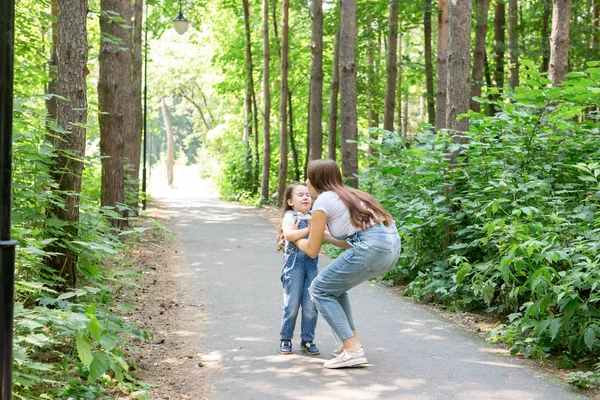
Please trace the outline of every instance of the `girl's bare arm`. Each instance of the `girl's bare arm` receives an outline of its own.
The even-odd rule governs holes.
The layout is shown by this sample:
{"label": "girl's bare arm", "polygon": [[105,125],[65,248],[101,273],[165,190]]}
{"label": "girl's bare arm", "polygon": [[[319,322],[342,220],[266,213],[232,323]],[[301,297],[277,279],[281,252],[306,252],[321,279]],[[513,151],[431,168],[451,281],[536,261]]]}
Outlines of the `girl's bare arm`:
{"label": "girl's bare arm", "polygon": [[288,241],[293,242],[306,236],[309,232],[309,228],[298,229],[299,219],[294,226],[290,223],[282,223],[282,229],[284,238]]}
{"label": "girl's bare arm", "polygon": [[322,245],[326,224],[326,215],[322,210],[317,210],[312,213],[309,229],[309,239],[300,239],[295,242],[299,249],[310,257],[313,258],[317,257]]}

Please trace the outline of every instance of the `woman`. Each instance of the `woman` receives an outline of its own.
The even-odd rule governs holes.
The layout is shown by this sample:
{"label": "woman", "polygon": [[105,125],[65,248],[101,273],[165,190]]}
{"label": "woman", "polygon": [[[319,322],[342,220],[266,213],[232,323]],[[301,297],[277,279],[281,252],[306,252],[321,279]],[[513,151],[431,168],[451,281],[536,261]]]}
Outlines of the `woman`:
{"label": "woman", "polygon": [[309,289],[319,311],[331,327],[338,339],[342,341],[343,346],[333,352],[334,358],[324,363],[325,368],[336,368],[356,366],[368,363],[364,351],[358,339],[347,292],[351,288],[371,278],[381,275],[394,266],[398,259],[400,250],[400,237],[391,216],[384,208],[367,193],[343,185],[340,169],[334,161],[326,159],[310,161],[307,171],[307,182],[309,193],[317,198],[313,207],[309,238],[296,240],[297,247],[310,257],[316,257],[319,253],[326,228],[336,239],[345,239],[349,248],[327,266],[314,280]]}

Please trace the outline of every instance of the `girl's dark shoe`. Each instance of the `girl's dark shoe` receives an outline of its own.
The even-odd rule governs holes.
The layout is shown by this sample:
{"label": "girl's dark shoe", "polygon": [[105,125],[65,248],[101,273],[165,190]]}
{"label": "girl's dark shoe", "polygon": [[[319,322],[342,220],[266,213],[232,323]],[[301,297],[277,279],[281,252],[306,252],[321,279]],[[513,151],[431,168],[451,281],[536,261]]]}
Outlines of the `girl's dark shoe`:
{"label": "girl's dark shoe", "polygon": [[302,340],[300,346],[304,352],[305,351],[308,355],[318,355],[321,353],[320,352],[317,346],[311,341],[306,341]]}
{"label": "girl's dark shoe", "polygon": [[288,354],[292,354],[292,345],[291,340],[281,340],[280,345],[280,353],[288,355]]}

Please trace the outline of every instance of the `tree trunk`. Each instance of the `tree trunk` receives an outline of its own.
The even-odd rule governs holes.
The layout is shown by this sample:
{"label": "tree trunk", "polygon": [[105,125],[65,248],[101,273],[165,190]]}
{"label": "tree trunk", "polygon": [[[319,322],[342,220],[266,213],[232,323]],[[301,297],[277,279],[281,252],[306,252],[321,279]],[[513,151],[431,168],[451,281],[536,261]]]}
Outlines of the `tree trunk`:
{"label": "tree trunk", "polygon": [[[131,30],[125,26],[131,26],[131,17],[132,11],[130,2],[117,0],[101,0],[100,30],[103,37],[109,37],[115,40],[101,40],[99,59],[99,74],[98,87],[100,138],[100,147],[102,159],[102,183],[101,206],[115,207],[119,203],[124,203],[125,199],[124,186],[124,138],[131,138],[134,127],[133,99],[132,90],[132,39]],[[126,224],[123,219],[111,219],[113,227],[120,228]],[[114,12],[124,19],[124,23],[114,23],[110,17]]]}
{"label": "tree trunk", "polygon": [[[494,77],[495,85],[498,89],[500,94],[503,90],[504,84],[504,57],[506,45],[505,34],[505,29],[506,21],[505,23],[506,9],[504,0],[496,0],[495,6],[494,23],[494,63],[495,61]],[[494,98],[498,98],[500,96],[495,94]]]}
{"label": "tree trunk", "polygon": [[438,0],[438,47],[436,71],[437,75],[436,102],[437,105],[435,126],[437,130],[446,128],[447,100],[448,52],[448,0]]}
{"label": "tree trunk", "polygon": [[519,58],[518,33],[518,0],[509,0],[508,23],[508,41],[509,43],[508,48],[510,60],[510,66],[509,87],[514,88],[519,85],[519,71],[520,67]]}
{"label": "tree trunk", "polygon": [[[376,98],[377,84],[377,73],[378,73],[375,62],[375,48],[372,37],[373,32],[370,20],[367,26],[368,33],[367,46],[367,80],[368,84],[367,93],[368,98],[367,102],[369,110],[368,126],[369,126],[370,139],[376,140],[378,135],[376,130],[379,126],[379,114],[377,110]],[[369,153],[373,155],[375,152],[374,148],[370,142],[369,144]],[[369,161],[369,166],[371,166],[371,161]]]}
{"label": "tree trunk", "polygon": [[166,132],[167,136],[167,149],[166,164],[168,185],[171,187],[173,186],[174,176],[174,140],[173,129],[168,106],[164,97],[161,102],[163,118],[165,125]]}
{"label": "tree trunk", "polygon": [[75,254],[63,244],[77,237],[77,224],[79,220],[79,208],[84,154],[85,156],[87,112],[86,82],[88,54],[87,29],[86,29],[88,6],[87,0],[58,0],[57,6],[58,10],[58,44],[56,51],[58,61],[56,79],[56,94],[67,99],[56,101],[56,124],[62,130],[53,132],[56,136],[55,145],[57,154],[56,163],[51,176],[58,185],[57,189],[64,203],[64,206],[54,205],[48,210],[49,214],[54,215],[61,221],[65,222],[62,235],[57,238],[57,245],[51,250],[61,253],[52,256],[47,260],[48,264],[65,282],[66,286],[75,287],[77,276]]}
{"label": "tree trunk", "polygon": [[287,178],[288,157],[287,130],[287,115],[286,108],[288,92],[288,72],[289,68],[288,59],[288,53],[289,45],[288,41],[289,33],[289,0],[282,0],[282,18],[281,63],[280,106],[280,160],[278,182],[278,190],[277,205],[280,207],[284,200]]}
{"label": "tree trunk", "polygon": [[544,11],[541,30],[541,37],[543,45],[542,50],[542,64],[541,68],[542,72],[548,72],[550,53],[549,23],[552,0],[544,0]]}
{"label": "tree trunk", "polygon": [[482,93],[484,64],[486,51],[486,41],[488,18],[489,0],[477,0],[477,8],[476,29],[472,71],[472,81],[471,92],[470,109],[476,112],[480,112],[481,104],[472,99],[475,97],[481,97]]}
{"label": "tree trunk", "polygon": [[263,101],[264,105],[263,128],[263,158],[261,182],[261,203],[266,203],[270,197],[269,188],[270,166],[271,160],[270,137],[270,115],[271,111],[270,84],[270,60],[269,37],[269,0],[263,0],[262,6],[263,16]]}
{"label": "tree trunk", "polygon": [[595,0],[593,6],[593,19],[592,23],[593,27],[592,32],[592,48],[597,50],[600,49],[600,0]]}
{"label": "tree trunk", "polygon": [[402,96],[402,79],[403,75],[402,70],[402,43],[403,39],[402,32],[400,28],[400,22],[399,24],[399,28],[398,47],[397,51],[398,56],[397,69],[397,92],[396,96],[397,100],[397,112],[398,130],[401,135],[405,133],[402,130],[402,118],[403,114],[402,109],[403,105]]}
{"label": "tree trunk", "polygon": [[337,139],[338,106],[339,86],[339,30],[334,37],[334,55],[333,64],[332,81],[330,91],[329,115],[328,124],[328,158],[336,161]]}
{"label": "tree trunk", "polygon": [[289,132],[290,146],[291,150],[294,169],[294,176],[296,181],[300,181],[299,155],[298,154],[295,143],[294,130],[293,117],[292,96],[292,92],[288,92],[288,102],[289,124]]}
{"label": "tree trunk", "polygon": [[555,85],[559,85],[563,81],[568,70],[568,56],[569,34],[569,28],[571,9],[571,0],[553,0],[552,27],[552,32],[550,42],[549,78]]}
{"label": "tree trunk", "polygon": [[[252,192],[256,193],[258,189],[258,134],[257,130],[258,126],[256,108],[255,92],[253,78],[253,62],[251,48],[250,19],[249,10],[249,0],[243,0],[245,36],[245,49],[246,71],[246,124],[247,128],[246,133],[247,137],[248,159],[250,163],[249,167],[252,172]],[[251,137],[254,142],[254,155],[252,155],[252,150],[250,144]]]}
{"label": "tree trunk", "polygon": [[[397,67],[397,54],[396,50],[397,46],[398,26],[398,14],[399,0],[391,0],[389,8],[389,31],[387,43],[386,79],[386,87],[384,111],[383,129],[393,132],[394,126],[395,99],[396,93]],[[344,5],[342,5],[342,13],[344,10]]]}
{"label": "tree trunk", "polygon": [[322,119],[323,111],[323,33],[323,17],[322,0],[312,0],[311,7],[312,33],[310,87],[310,128],[308,133],[310,138],[310,151],[309,160],[322,159],[323,143]]}
{"label": "tree trunk", "polygon": [[426,87],[427,94],[426,95],[427,104],[428,122],[431,125],[435,125],[436,118],[435,115],[435,98],[433,80],[432,48],[431,8],[432,8],[431,0],[424,0],[424,39],[425,43],[424,47],[425,57]]}
{"label": "tree trunk", "polygon": [[341,3],[340,54],[340,91],[341,107],[340,111],[341,129],[341,146],[342,174],[349,186],[358,187],[358,180],[356,176],[358,169],[357,139],[358,135],[357,120],[356,64],[355,51],[356,23],[356,0],[348,0]]}
{"label": "tree trunk", "polygon": [[[54,18],[51,27],[51,43],[50,56],[48,64],[48,74],[51,78],[46,89],[46,93],[50,95],[56,94],[57,68],[58,27],[57,23],[58,17],[58,0],[51,0],[51,13]],[[51,125],[56,123],[57,115],[57,97],[52,96],[46,100],[46,106],[48,114],[47,117],[47,129],[52,133]],[[56,145],[54,135],[52,134],[46,137],[48,141],[54,145]]]}
{"label": "tree trunk", "polygon": [[[472,4],[470,0],[451,0],[449,16],[449,49],[448,72],[448,92],[447,99],[448,109],[446,126],[451,131],[453,142],[465,143],[469,140],[462,134],[468,130],[468,118],[462,118],[459,122],[457,119],[458,115],[468,112],[470,103],[469,98],[470,87],[469,82],[471,22]],[[455,151],[450,156],[450,164],[455,165],[459,151]]]}
{"label": "tree trunk", "polygon": [[[409,123],[408,114],[409,94],[409,90],[407,89],[404,93],[403,112],[404,118],[403,120],[402,131],[405,136],[408,136],[408,121]],[[408,43],[408,34],[407,37],[405,45],[409,44]]]}
{"label": "tree trunk", "polygon": [[134,118],[132,136],[124,140],[124,162],[127,175],[131,175],[126,186],[126,199],[129,200],[128,205],[134,209],[137,209],[139,198],[139,173],[143,124],[142,101],[142,34],[143,12],[143,0],[135,0],[133,11],[133,39],[132,68],[132,91],[133,101],[132,105]]}

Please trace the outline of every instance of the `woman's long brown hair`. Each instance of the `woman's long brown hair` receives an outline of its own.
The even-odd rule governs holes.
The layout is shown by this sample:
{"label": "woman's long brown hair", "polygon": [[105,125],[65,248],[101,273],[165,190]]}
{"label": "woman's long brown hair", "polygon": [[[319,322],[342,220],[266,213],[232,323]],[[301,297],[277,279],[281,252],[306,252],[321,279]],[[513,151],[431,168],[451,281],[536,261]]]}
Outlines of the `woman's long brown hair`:
{"label": "woman's long brown hair", "polygon": [[296,187],[301,186],[305,186],[306,188],[306,183],[301,182],[297,182],[289,185],[286,189],[284,200],[281,206],[280,211],[280,216],[277,228],[277,251],[283,250],[284,246],[284,238],[282,226],[282,220],[288,210],[293,210],[293,207],[288,204],[288,200],[292,199],[293,192]]}
{"label": "woman's long brown hair", "polygon": [[332,191],[337,194],[348,209],[352,225],[359,229],[365,229],[371,226],[374,221],[376,223],[381,222],[386,226],[392,225],[393,220],[390,214],[386,212],[382,205],[367,193],[347,186],[343,184],[341,172],[338,166],[333,160],[327,159],[309,161],[307,171],[307,177],[313,187],[320,193],[326,191]]}

